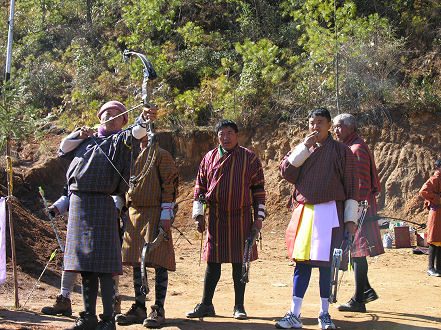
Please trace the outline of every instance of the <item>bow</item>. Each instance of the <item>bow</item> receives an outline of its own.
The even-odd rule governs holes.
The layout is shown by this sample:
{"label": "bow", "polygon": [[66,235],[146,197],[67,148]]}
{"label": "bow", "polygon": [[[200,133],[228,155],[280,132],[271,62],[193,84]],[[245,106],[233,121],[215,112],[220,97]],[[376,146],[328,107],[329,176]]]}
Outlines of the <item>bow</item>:
{"label": "bow", "polygon": [[[142,89],[142,103],[135,106],[117,115],[100,124],[103,124],[108,122],[123,115],[136,109],[143,105],[149,108],[153,106],[153,104],[149,103],[148,94],[148,90],[147,88],[149,79],[153,80],[157,78],[157,74],[153,67],[153,66],[149,59],[143,54],[127,50],[123,51],[123,60],[126,64],[129,60],[130,55],[134,55],[138,56],[141,60],[144,66],[143,72],[144,72],[143,78]],[[149,127],[154,125],[149,120]]]}
{"label": "bow", "polygon": [[381,219],[388,219],[402,222],[406,222],[412,224],[413,224],[421,228],[421,229],[425,229],[426,228],[426,224],[424,223],[421,224],[405,219],[398,218],[385,216],[377,214],[378,215],[374,215],[366,219],[368,221],[377,221]]}
{"label": "bow", "polygon": [[328,299],[329,303],[335,303],[337,300],[337,294],[339,283],[339,270],[342,259],[344,253],[348,252],[350,257],[350,251],[353,246],[353,242],[354,238],[358,236],[360,232],[368,210],[369,206],[368,202],[365,200],[359,202],[358,221],[356,232],[354,236],[350,239],[348,233],[345,237],[339,249],[335,248],[334,247],[333,254],[331,265],[330,295]]}
{"label": "bow", "polygon": [[[154,131],[154,125],[152,120],[148,120],[146,124],[146,128],[149,139],[148,146],[148,154],[144,165],[140,172],[136,175],[130,175],[129,185],[132,190],[148,173],[149,173],[155,161],[158,147],[158,140],[156,135]],[[149,107],[155,106],[149,102],[147,86],[149,80],[153,80],[157,78],[157,74],[153,67],[153,66],[149,59],[143,54],[133,51],[125,50],[123,53],[123,61],[128,62],[130,56],[133,55],[137,56],[140,59],[144,66],[143,72],[142,95],[142,105]],[[133,150],[132,152],[132,164],[133,162]]]}
{"label": "bow", "polygon": [[245,284],[249,282],[249,277],[250,263],[252,250],[255,243],[258,239],[258,236],[259,232],[257,229],[251,231],[251,235],[246,239],[245,244],[243,260],[242,267],[242,276],[240,281]]}
{"label": "bow", "polygon": [[160,227],[157,235],[153,241],[144,243],[142,251],[141,266],[141,276],[142,280],[141,291],[144,295],[147,295],[150,291],[148,284],[147,271],[146,269],[147,259],[148,254],[157,248],[163,240],[168,240],[168,237],[166,232]]}

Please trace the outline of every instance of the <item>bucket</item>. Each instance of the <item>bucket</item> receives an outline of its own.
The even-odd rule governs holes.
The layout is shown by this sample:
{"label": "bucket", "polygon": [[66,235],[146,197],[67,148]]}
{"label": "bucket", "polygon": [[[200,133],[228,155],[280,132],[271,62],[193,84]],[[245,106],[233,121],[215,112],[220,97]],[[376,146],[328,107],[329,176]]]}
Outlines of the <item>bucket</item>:
{"label": "bucket", "polygon": [[388,248],[391,249],[392,247],[392,238],[390,234],[388,233],[387,233],[383,235],[383,246],[384,248]]}

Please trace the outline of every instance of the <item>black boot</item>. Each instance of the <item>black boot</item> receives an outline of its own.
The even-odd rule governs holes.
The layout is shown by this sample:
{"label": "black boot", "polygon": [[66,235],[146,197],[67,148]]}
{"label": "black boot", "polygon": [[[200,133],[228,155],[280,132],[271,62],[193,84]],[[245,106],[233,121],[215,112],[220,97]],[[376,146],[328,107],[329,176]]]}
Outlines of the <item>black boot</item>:
{"label": "black boot", "polygon": [[111,316],[105,317],[104,315],[100,314],[101,321],[98,324],[96,328],[96,330],[116,330],[115,319]]}
{"label": "black boot", "polygon": [[441,246],[436,246],[436,251],[435,262],[436,266],[435,268],[437,272],[437,273],[441,274]]}
{"label": "black boot", "polygon": [[96,315],[92,315],[85,312],[80,312],[80,316],[75,320],[75,324],[71,327],[64,329],[65,330],[93,330],[97,328],[98,322]]}
{"label": "black boot", "polygon": [[364,303],[357,302],[357,301],[352,298],[347,302],[348,303],[338,306],[338,310],[340,311],[353,312],[362,312],[362,313],[366,312],[366,308]]}

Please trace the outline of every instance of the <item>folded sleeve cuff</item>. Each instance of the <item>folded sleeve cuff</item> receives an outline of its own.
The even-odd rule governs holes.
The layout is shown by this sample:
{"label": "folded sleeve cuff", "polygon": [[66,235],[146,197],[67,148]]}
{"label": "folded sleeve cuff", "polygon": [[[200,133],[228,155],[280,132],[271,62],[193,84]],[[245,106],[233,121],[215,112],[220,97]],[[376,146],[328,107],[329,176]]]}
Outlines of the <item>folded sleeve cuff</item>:
{"label": "folded sleeve cuff", "polygon": [[192,218],[195,218],[200,215],[204,215],[204,204],[202,202],[198,201],[194,201],[193,204],[193,211]]}
{"label": "folded sleeve cuff", "polygon": [[257,218],[262,218],[260,219],[265,220],[266,215],[265,210],[265,204],[259,203],[258,205],[257,214]]}
{"label": "folded sleeve cuff", "polygon": [[79,130],[73,132],[63,139],[60,144],[60,151],[64,154],[65,154],[73,150],[79,146],[84,140],[84,139],[77,138],[79,137],[80,131]]}
{"label": "folded sleeve cuff", "polygon": [[115,207],[119,210],[121,210],[124,205],[124,200],[121,196],[117,195],[112,195],[112,199],[114,200]]}
{"label": "folded sleeve cuff", "polygon": [[295,167],[300,167],[306,160],[310,155],[310,152],[304,143],[301,143],[294,148],[292,152],[288,157],[288,162]]}
{"label": "folded sleeve cuff", "polygon": [[160,220],[169,220],[173,218],[173,213],[174,203],[172,202],[168,203],[162,203],[161,206],[161,213]]}
{"label": "folded sleeve cuff", "polygon": [[135,139],[142,139],[147,133],[146,129],[146,125],[148,121],[145,121],[142,117],[142,115],[140,115],[135,122],[135,126],[132,129],[132,134]]}
{"label": "folded sleeve cuff", "polygon": [[349,199],[345,201],[344,206],[344,221],[345,223],[349,222],[353,222],[355,223],[357,222],[358,208],[358,203],[357,201],[352,199]]}
{"label": "folded sleeve cuff", "polygon": [[55,202],[53,204],[58,210],[60,213],[60,215],[62,215],[68,211],[69,205],[69,197],[64,195],[63,195]]}

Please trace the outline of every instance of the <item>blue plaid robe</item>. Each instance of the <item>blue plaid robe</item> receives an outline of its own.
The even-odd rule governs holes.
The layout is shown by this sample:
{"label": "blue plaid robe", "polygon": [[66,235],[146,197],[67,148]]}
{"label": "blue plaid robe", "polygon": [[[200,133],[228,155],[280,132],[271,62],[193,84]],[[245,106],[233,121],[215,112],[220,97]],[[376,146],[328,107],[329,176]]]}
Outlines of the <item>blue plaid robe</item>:
{"label": "blue plaid robe", "polygon": [[60,156],[72,159],[67,172],[67,179],[70,196],[69,213],[64,261],[64,269],[68,271],[81,271],[104,273],[122,274],[121,249],[118,233],[117,215],[116,208],[111,196],[125,193],[128,189],[127,185],[106,157],[106,155],[128,183],[129,180],[132,148],[134,160],[139,152],[139,140],[134,139],[131,135],[131,130],[125,130],[107,137],[88,137],[74,150],[64,155],[61,151]]}

